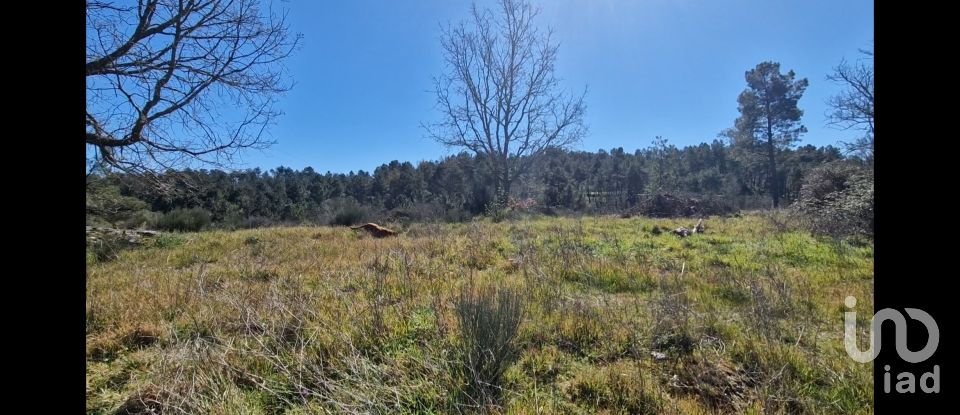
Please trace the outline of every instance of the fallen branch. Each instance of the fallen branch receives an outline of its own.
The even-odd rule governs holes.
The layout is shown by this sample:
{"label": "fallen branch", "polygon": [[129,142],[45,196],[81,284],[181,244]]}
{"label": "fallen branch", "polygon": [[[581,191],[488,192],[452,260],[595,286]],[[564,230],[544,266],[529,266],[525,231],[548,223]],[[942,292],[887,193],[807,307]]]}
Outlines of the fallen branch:
{"label": "fallen branch", "polygon": [[704,233],[703,220],[702,217],[695,226],[691,229],[686,228],[684,227],[680,227],[672,231],[672,233],[680,237],[686,237],[696,233]]}
{"label": "fallen branch", "polygon": [[148,230],[124,229],[109,228],[103,227],[98,227],[86,226],[86,232],[88,235],[92,233],[111,233],[121,235],[128,235],[133,234],[135,235],[151,237],[160,235],[160,231]]}

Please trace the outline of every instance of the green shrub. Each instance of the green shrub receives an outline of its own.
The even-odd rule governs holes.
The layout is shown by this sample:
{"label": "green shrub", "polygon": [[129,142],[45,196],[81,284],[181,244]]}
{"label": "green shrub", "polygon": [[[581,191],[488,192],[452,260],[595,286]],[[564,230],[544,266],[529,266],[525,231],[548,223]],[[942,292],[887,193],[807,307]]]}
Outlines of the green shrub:
{"label": "green shrub", "polygon": [[338,211],[330,221],[330,225],[339,226],[351,226],[362,222],[365,216],[363,211],[359,207],[353,206],[347,206]]}
{"label": "green shrub", "polygon": [[212,222],[210,213],[201,208],[192,208],[190,209],[176,209],[169,212],[165,213],[157,218],[154,227],[164,230],[193,232],[200,231]]}
{"label": "green shrub", "polygon": [[241,226],[242,228],[247,229],[263,228],[273,226],[275,222],[271,219],[267,217],[261,216],[251,216],[242,221]]}

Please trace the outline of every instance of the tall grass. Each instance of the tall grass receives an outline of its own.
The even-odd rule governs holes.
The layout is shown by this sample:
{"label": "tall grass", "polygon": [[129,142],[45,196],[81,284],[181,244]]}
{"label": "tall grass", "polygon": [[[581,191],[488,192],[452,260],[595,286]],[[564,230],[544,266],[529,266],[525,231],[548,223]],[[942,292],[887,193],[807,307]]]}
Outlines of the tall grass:
{"label": "tall grass", "polygon": [[87,413],[246,413],[250,414],[367,413],[871,413],[873,369],[847,357],[842,341],[843,298],[855,295],[860,312],[872,309],[873,245],[823,239],[751,214],[741,218],[706,218],[707,233],[685,238],[650,231],[689,225],[685,219],[551,218],[459,224],[412,224],[398,238],[378,239],[340,227],[297,227],[176,234],[173,239],[125,249],[108,261],[90,260],[87,274]]}
{"label": "tall grass", "polygon": [[498,404],[501,393],[501,380],[507,368],[515,362],[519,355],[519,350],[515,342],[523,316],[524,299],[521,294],[510,288],[483,287],[477,288],[466,286],[454,303],[460,330],[460,338],[467,381],[466,394],[473,405],[487,406]]}

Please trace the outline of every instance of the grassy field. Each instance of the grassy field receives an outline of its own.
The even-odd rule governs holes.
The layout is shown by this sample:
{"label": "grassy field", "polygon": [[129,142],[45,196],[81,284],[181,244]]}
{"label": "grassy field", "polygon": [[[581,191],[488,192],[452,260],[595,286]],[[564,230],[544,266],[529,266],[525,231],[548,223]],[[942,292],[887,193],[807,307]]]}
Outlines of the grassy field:
{"label": "grassy field", "polygon": [[843,348],[843,299],[855,295],[863,329],[873,311],[873,247],[822,240],[783,228],[765,217],[750,215],[740,218],[706,218],[706,233],[680,239],[668,231],[690,220],[631,218],[546,218],[512,222],[408,226],[397,238],[375,239],[347,228],[307,227],[164,235],[108,260],[88,252],[87,296],[87,413],[208,413],[233,414],[382,413],[453,413],[482,411],[498,413],[870,413],[873,399],[872,365],[853,362]]}

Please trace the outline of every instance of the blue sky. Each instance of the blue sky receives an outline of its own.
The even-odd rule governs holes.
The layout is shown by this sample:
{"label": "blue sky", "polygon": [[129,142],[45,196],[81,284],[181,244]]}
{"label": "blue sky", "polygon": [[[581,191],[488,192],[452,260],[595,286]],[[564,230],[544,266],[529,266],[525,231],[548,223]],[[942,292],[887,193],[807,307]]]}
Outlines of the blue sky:
{"label": "blue sky", "polygon": [[[808,131],[801,144],[826,145],[849,139],[854,133],[825,126],[826,99],[839,89],[824,78],[843,58],[858,59],[858,48],[869,48],[873,40],[873,1],[857,0],[542,0],[538,25],[552,27],[561,46],[556,70],[565,88],[577,92],[588,86],[586,123],[590,132],[576,148],[591,151],[621,147],[628,151],[647,147],[658,134],[679,146],[712,141],[720,131],[731,126],[738,115],[736,97],[745,87],[744,73],[763,60],[779,61],[783,71],[791,69],[811,83],[800,103]],[[268,169],[283,166],[299,169],[309,166],[320,172],[372,171],[376,166],[394,160],[406,161],[435,160],[455,152],[427,139],[419,124],[437,119],[430,79],[443,71],[439,24],[467,18],[471,1],[449,0],[292,0],[282,4],[289,9],[291,29],[304,35],[302,48],[287,63],[296,84],[278,104],[285,114],[268,132],[278,143],[267,150],[246,152],[239,167]]]}

